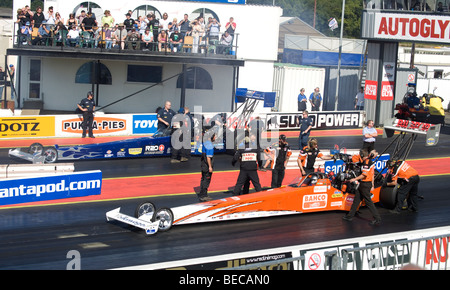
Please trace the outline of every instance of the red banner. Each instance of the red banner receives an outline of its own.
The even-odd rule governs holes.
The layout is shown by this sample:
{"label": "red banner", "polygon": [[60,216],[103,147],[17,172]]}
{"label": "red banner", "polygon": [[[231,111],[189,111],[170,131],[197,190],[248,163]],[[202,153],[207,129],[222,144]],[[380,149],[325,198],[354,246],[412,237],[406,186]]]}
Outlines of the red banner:
{"label": "red banner", "polygon": [[367,80],[365,82],[364,98],[367,99],[376,100],[377,98],[377,87],[378,83],[377,81]]}

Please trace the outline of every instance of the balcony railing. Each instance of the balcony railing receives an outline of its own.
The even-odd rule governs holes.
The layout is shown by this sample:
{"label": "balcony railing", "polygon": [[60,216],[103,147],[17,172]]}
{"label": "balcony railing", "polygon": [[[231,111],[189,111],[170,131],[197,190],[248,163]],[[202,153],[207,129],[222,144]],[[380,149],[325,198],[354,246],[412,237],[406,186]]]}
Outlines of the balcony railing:
{"label": "balcony railing", "polygon": [[[33,28],[27,25],[22,26],[18,23],[15,23],[13,37],[14,48],[50,49],[76,52],[81,50],[101,52],[108,52],[137,54],[135,53],[162,55],[175,55],[190,54],[188,56],[230,58],[236,58],[237,46],[239,34],[230,35],[223,33],[219,33],[215,35],[205,33],[197,36],[190,32],[184,35],[180,32],[181,41],[177,42],[171,40],[169,32],[162,40],[154,39],[150,41],[149,37],[143,37],[138,30],[128,32],[123,28],[115,27],[111,29],[104,27],[87,31],[77,27],[79,37],[71,37],[71,35],[78,35],[62,26],[49,25],[43,24],[41,27],[45,26],[45,31],[41,28]],[[115,32],[118,30],[124,32]]]}

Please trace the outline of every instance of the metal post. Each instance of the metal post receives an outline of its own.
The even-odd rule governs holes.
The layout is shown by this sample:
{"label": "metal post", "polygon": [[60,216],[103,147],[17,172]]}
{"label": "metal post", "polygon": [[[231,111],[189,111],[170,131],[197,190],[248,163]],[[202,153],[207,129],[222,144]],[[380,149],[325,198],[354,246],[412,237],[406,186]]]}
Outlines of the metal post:
{"label": "metal post", "polygon": [[339,86],[340,76],[341,60],[342,48],[343,30],[344,26],[345,8],[345,0],[343,0],[342,5],[341,24],[340,32],[339,49],[339,58],[338,63],[337,80],[336,87],[335,106],[335,111],[339,110],[338,109]]}

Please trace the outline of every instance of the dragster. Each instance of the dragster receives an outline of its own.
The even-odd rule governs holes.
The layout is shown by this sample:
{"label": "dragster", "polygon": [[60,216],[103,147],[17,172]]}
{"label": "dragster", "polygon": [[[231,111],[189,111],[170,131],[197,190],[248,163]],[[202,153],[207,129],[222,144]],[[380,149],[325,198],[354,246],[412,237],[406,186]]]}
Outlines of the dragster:
{"label": "dragster", "polygon": [[[339,159],[345,162],[339,172],[332,171],[327,174],[320,172],[311,173],[303,177],[299,177],[289,185],[278,188],[199,203],[171,208],[161,208],[157,210],[154,204],[150,201],[146,201],[138,205],[133,217],[120,212],[120,207],[107,212],[106,217],[107,221],[119,221],[143,229],[147,235],[168,231],[174,225],[245,219],[328,211],[349,211],[353,202],[355,189],[359,186],[357,182],[350,183],[349,180],[359,175],[360,169],[357,164],[352,163],[349,155],[339,153],[335,155],[335,160]],[[426,146],[435,146],[439,139],[440,124],[436,125],[417,122],[407,123],[403,120],[392,119],[386,122],[384,128],[384,137],[392,137],[396,131],[400,133],[387,147],[384,153],[394,144],[394,152],[390,154],[392,160],[406,159],[417,135],[426,134]],[[380,172],[375,176],[374,188],[371,192],[373,203],[379,203],[388,208],[394,208],[396,201],[396,187],[386,186],[385,177]],[[411,138],[405,139],[406,134],[411,134]]]}

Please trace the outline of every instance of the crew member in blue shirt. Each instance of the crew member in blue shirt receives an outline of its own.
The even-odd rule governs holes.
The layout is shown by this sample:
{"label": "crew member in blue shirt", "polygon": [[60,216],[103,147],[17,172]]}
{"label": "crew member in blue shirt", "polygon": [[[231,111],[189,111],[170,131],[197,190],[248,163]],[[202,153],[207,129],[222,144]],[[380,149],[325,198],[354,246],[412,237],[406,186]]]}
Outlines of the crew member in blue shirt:
{"label": "crew member in blue shirt", "polygon": [[310,137],[310,132],[312,128],[313,122],[312,118],[308,116],[308,111],[305,110],[303,113],[303,117],[302,118],[298,117],[298,123],[300,127],[299,142],[299,150],[301,150],[308,145],[309,135]]}
{"label": "crew member in blue shirt", "polygon": [[304,112],[306,109],[307,98],[305,94],[305,90],[306,89],[302,88],[298,96],[298,111]]}
{"label": "crew member in blue shirt", "polygon": [[320,109],[321,104],[322,100],[322,96],[321,96],[319,87],[315,87],[314,91],[310,96],[309,100],[311,104],[311,111],[319,111]]}
{"label": "crew member in blue shirt", "polygon": [[208,195],[208,190],[213,172],[214,160],[214,147],[212,141],[214,143],[216,136],[213,132],[211,137],[205,137],[209,134],[205,133],[203,138],[205,138],[202,149],[201,162],[201,172],[202,174],[200,187],[200,191],[197,195],[200,201],[203,202],[213,200]]}

